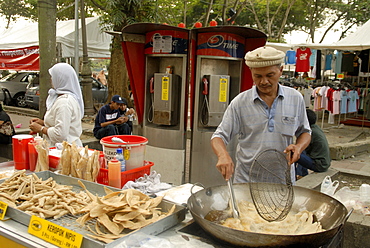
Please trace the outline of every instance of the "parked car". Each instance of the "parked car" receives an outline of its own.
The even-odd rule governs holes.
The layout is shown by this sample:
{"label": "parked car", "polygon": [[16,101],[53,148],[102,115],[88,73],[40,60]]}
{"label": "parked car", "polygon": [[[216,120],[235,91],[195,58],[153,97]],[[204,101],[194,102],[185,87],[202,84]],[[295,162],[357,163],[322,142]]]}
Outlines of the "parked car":
{"label": "parked car", "polygon": [[[39,82],[38,78],[29,83],[27,90],[25,94],[25,98],[26,104],[30,107],[35,109],[39,109],[39,94],[40,96],[39,87]],[[108,93],[108,88],[97,80],[95,78],[91,77],[92,81],[92,92],[93,102],[96,103],[104,103],[107,101]],[[82,78],[80,78],[81,82]],[[81,85],[81,89],[82,91],[82,87]]]}
{"label": "parked car", "polygon": [[26,107],[27,105],[25,99],[25,93],[27,89],[28,84],[38,75],[38,72],[26,71],[28,72],[18,72],[12,73],[0,79],[0,87],[2,91],[0,94],[0,101],[3,101],[7,105],[14,105],[18,107]]}

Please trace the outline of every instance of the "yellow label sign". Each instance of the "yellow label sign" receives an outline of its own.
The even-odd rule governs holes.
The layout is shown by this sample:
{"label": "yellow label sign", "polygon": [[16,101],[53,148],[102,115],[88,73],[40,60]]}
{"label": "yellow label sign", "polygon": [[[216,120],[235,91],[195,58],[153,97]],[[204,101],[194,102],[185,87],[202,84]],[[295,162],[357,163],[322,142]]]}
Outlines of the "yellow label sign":
{"label": "yellow label sign", "polygon": [[337,74],[336,78],[339,79],[344,79],[344,74]]}
{"label": "yellow label sign", "polygon": [[39,217],[33,215],[31,218],[30,223],[28,227],[28,233],[29,233],[50,243],[62,248],[80,248],[83,240],[83,235],[75,232],[68,229],[46,220]]}
{"label": "yellow label sign", "polygon": [[161,100],[163,100],[168,101],[169,97],[168,92],[169,94],[169,77],[165,76],[163,77],[162,78],[162,93]]}
{"label": "yellow label sign", "polygon": [[3,220],[5,216],[8,205],[5,203],[1,201],[0,202],[0,220]]}
{"label": "yellow label sign", "polygon": [[127,149],[125,149],[124,152],[124,158],[125,160],[129,160],[130,156],[130,151]]}
{"label": "yellow label sign", "polygon": [[219,88],[220,86],[219,95],[219,102],[226,102],[227,100],[227,88],[228,80],[225,78],[220,78],[220,84]]}

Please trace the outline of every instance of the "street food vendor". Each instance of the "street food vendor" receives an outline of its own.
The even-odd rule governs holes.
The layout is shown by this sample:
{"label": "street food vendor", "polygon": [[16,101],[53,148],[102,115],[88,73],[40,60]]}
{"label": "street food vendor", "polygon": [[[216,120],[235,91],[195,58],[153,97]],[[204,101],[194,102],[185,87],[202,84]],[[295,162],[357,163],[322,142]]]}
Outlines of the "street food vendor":
{"label": "street food vendor", "polygon": [[46,106],[47,110],[44,116],[44,120],[37,118],[31,119],[29,127],[34,133],[39,133],[48,141],[50,146],[55,146],[56,143],[61,143],[64,141],[71,143],[75,142],[77,146],[83,146],[79,136],[82,134],[82,125],[81,120],[84,115],[84,103],[78,78],[76,73],[72,66],[66,63],[59,63],[48,69],[51,76],[52,87],[48,92],[48,96],[46,102]]}
{"label": "street food vendor", "polygon": [[[232,159],[227,151],[226,147],[232,138],[237,135],[238,137],[238,144],[236,156],[236,165],[234,177],[234,183],[243,183],[249,181],[249,170],[256,155],[267,149],[274,149],[286,152],[291,152],[290,164],[295,163],[309,144],[311,139],[311,130],[307,119],[304,100],[301,94],[293,88],[287,87],[279,84],[279,80],[282,74],[285,53],[270,47],[261,47],[249,52],[245,56],[245,63],[250,68],[254,85],[251,89],[242,92],[232,100],[225,112],[222,121],[214,133],[211,138],[211,146],[218,159],[216,166],[225,179],[229,180],[232,176],[234,172],[234,164]],[[292,168],[292,179],[295,179],[294,172],[294,168]],[[292,143],[295,135],[296,142]]]}

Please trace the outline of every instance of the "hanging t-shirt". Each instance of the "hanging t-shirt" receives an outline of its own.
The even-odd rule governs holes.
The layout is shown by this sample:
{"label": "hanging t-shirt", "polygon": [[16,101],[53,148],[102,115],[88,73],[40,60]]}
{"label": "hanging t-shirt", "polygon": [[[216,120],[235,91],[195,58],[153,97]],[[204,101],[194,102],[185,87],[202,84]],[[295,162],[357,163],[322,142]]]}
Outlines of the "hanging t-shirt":
{"label": "hanging t-shirt", "polygon": [[341,91],[337,90],[333,92],[333,107],[332,112],[334,115],[339,114],[340,114],[340,107],[341,95]]}
{"label": "hanging t-shirt", "polygon": [[342,65],[341,67],[342,61],[342,52],[340,51],[338,51],[335,56],[335,66],[334,71],[337,75],[338,74],[342,73]]}
{"label": "hanging t-shirt", "polygon": [[296,58],[296,71],[299,72],[309,72],[310,68],[310,57],[312,53],[311,52],[310,48],[306,48],[302,49],[303,48],[299,48],[297,49]]}
{"label": "hanging t-shirt", "polygon": [[315,66],[316,60],[317,50],[315,49],[311,49],[312,55],[311,53],[310,60],[310,66],[313,67]]}
{"label": "hanging t-shirt", "polygon": [[309,87],[310,88],[304,88],[302,91],[302,95],[303,95],[306,108],[310,108],[311,106],[311,97],[313,89]]}
{"label": "hanging t-shirt", "polygon": [[330,70],[332,69],[332,65],[331,65],[333,57],[333,54],[327,54],[325,58],[325,70]]}
{"label": "hanging t-shirt", "polygon": [[358,76],[359,74],[359,58],[356,54],[353,60],[353,70],[352,72],[348,72],[348,75],[354,76]]}
{"label": "hanging t-shirt", "polygon": [[340,93],[341,93],[340,98],[341,103],[340,104],[340,113],[342,114],[347,113],[347,107],[348,95],[347,91],[343,90],[341,90]]}
{"label": "hanging t-shirt", "polygon": [[285,64],[288,65],[294,65],[296,62],[296,52],[293,50],[288,50],[286,53],[285,60]]}
{"label": "hanging t-shirt", "polygon": [[314,98],[314,111],[318,111],[321,110],[321,103],[322,97],[319,93],[322,87],[318,87],[313,90],[312,95]]}
{"label": "hanging t-shirt", "polygon": [[355,54],[350,52],[343,52],[342,55],[342,60],[341,67],[343,72],[353,72],[354,70],[353,63],[355,56]]}
{"label": "hanging t-shirt", "polygon": [[322,97],[321,102],[321,107],[322,109],[326,109],[327,111],[328,107],[328,103],[327,92],[330,87],[328,86],[324,86],[320,89],[319,93]]}
{"label": "hanging t-shirt", "polygon": [[329,89],[327,91],[326,95],[328,102],[327,107],[328,105],[327,110],[332,113],[333,111],[333,93],[335,90],[333,88],[329,87]]}
{"label": "hanging t-shirt", "polygon": [[352,90],[348,92],[348,100],[349,98],[348,105],[348,113],[358,112],[356,111],[358,111],[357,106],[357,101],[359,98],[357,91],[353,90]]}
{"label": "hanging t-shirt", "polygon": [[366,49],[368,50],[362,50],[359,55],[359,56],[361,59],[361,67],[360,71],[363,72],[370,72],[369,59],[369,53],[370,49]]}

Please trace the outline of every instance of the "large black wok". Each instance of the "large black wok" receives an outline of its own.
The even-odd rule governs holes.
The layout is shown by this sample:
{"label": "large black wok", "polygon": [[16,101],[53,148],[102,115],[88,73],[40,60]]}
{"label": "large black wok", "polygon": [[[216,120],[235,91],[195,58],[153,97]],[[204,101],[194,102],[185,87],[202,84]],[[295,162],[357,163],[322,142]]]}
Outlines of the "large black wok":
{"label": "large black wok", "polygon": [[[228,208],[229,195],[226,185],[206,188],[195,193],[188,199],[188,208],[196,222],[207,232],[220,240],[234,245],[252,247],[272,247],[276,246],[305,247],[319,247],[325,244],[333,238],[341,226],[345,221],[348,212],[344,205],[335,199],[322,193],[296,186],[294,186],[294,201],[291,212],[296,213],[303,210],[312,211],[320,222],[326,231],[304,235],[279,235],[255,233],[242,231],[225,227],[214,222],[209,221],[203,218],[212,210],[223,210]],[[235,196],[237,201],[244,200],[252,202],[248,183],[234,185]]]}

